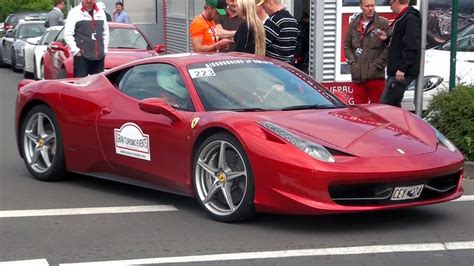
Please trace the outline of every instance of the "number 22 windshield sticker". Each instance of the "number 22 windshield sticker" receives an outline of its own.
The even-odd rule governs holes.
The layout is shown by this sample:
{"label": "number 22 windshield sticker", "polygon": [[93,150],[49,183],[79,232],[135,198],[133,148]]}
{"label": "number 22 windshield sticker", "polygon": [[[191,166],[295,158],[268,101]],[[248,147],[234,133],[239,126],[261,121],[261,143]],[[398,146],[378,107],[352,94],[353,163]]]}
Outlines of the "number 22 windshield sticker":
{"label": "number 22 windshield sticker", "polygon": [[217,76],[212,68],[197,68],[195,69],[189,69],[188,71],[192,79],[199,78],[210,77]]}

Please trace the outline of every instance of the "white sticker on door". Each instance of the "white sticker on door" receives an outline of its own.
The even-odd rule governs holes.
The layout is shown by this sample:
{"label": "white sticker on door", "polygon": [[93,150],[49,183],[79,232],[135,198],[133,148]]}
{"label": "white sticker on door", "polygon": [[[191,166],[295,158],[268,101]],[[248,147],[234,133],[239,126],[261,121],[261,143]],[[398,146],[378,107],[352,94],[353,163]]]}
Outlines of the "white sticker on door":
{"label": "white sticker on door", "polygon": [[144,134],[140,127],[134,123],[129,122],[121,126],[121,129],[114,129],[115,147],[116,153],[121,155],[149,161],[151,160],[150,151],[150,142],[148,134]]}

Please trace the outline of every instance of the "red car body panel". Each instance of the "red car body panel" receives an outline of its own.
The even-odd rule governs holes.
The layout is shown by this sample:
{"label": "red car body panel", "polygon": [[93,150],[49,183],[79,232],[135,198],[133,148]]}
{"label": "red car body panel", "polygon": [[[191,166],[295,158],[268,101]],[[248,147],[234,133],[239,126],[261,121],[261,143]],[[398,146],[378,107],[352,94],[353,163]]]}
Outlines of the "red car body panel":
{"label": "red car body panel", "polygon": [[[134,62],[81,80],[80,84],[71,84],[65,81],[44,81],[28,84],[20,89],[17,100],[16,119],[16,129],[20,124],[21,119],[32,104],[42,102],[48,105],[57,116],[63,138],[67,169],[76,172],[99,175],[105,173],[131,178],[179,194],[193,196],[192,173],[193,154],[202,135],[213,130],[227,131],[240,141],[249,159],[255,182],[255,206],[258,211],[267,212],[299,214],[315,214],[381,210],[445,202],[460,197],[463,192],[461,185],[464,163],[461,152],[451,152],[445,147],[437,144],[435,132],[431,126],[402,109],[383,105],[373,105],[357,106],[340,109],[259,112],[239,113],[226,111],[212,112],[205,111],[186,69],[189,64],[224,59],[233,59],[234,54],[227,55],[161,56]],[[175,111],[182,119],[176,122],[162,115],[151,114],[140,110],[138,100],[123,94],[107,81],[106,75],[118,70],[139,64],[165,62],[177,67],[184,78],[195,108],[195,112]],[[403,183],[451,174],[460,180],[453,192],[442,197],[406,203],[395,203],[378,205],[352,206],[337,204],[328,193],[330,186],[344,184]],[[135,160],[115,154],[113,132],[129,121],[135,123],[150,137],[151,161]],[[298,135],[339,152],[334,155],[337,163],[328,163],[316,160],[260,125],[261,121],[269,121],[285,128]],[[194,129],[190,121],[197,117],[201,119]],[[397,149],[404,150],[402,155]],[[249,55],[240,56],[254,58]]]}
{"label": "red car body panel", "polygon": [[[140,32],[147,42],[150,48],[149,50],[139,49],[122,49],[110,48],[105,57],[104,65],[104,69],[109,69],[136,60],[155,56],[159,54],[153,49],[153,45],[146,35],[141,32],[137,27],[132,24],[114,23],[109,23],[109,28],[127,28],[134,29]],[[42,59],[44,65],[45,79],[73,78],[73,63],[74,57],[71,55],[69,47],[65,46],[66,50],[65,51],[52,49],[49,46]],[[66,72],[66,77],[60,77],[60,72],[64,69]]]}

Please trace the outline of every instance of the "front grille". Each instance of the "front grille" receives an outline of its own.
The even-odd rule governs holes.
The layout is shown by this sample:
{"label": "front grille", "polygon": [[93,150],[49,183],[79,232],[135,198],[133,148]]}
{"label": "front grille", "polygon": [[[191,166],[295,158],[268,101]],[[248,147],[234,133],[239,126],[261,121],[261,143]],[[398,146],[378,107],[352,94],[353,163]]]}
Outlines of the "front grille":
{"label": "front grille", "polygon": [[[329,185],[329,193],[332,200],[340,205],[353,206],[384,205],[398,204],[403,203],[421,201],[435,199],[444,197],[454,192],[455,191],[461,177],[460,171],[452,174],[441,176],[396,183],[375,183],[353,184],[345,184]],[[424,186],[420,196],[416,199],[400,200],[395,201],[391,200],[392,193],[396,187],[420,185],[423,184]]]}

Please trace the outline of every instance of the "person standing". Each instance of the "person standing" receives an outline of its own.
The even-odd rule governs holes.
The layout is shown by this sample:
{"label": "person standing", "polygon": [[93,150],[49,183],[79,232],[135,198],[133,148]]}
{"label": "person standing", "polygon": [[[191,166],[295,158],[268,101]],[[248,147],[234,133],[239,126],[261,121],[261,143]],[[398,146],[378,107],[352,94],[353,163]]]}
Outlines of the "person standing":
{"label": "person standing", "polygon": [[238,6],[238,11],[239,15],[243,20],[235,34],[234,39],[235,43],[235,47],[234,51],[238,52],[242,52],[260,55],[265,55],[265,30],[260,20],[257,15],[256,10],[255,0],[237,0]]}
{"label": "person standing", "polygon": [[262,6],[265,0],[255,0],[256,2],[256,9],[257,15],[262,23],[264,24],[267,19],[268,19],[268,15],[265,11]]}
{"label": "person standing", "polygon": [[417,78],[419,74],[421,54],[421,20],[419,11],[409,5],[410,0],[390,0],[390,7],[395,14],[398,14],[395,20],[390,26],[391,31],[389,36],[383,31],[379,34],[380,39],[388,43],[388,60],[386,85],[381,98],[381,103],[387,104],[400,107],[405,91],[410,83]]}
{"label": "person standing", "polygon": [[63,0],[55,0],[53,9],[47,14],[47,17],[45,23],[45,27],[61,26],[64,25],[64,15],[62,11],[63,8],[64,10],[65,4]]}
{"label": "person standing", "polygon": [[64,38],[70,49],[72,55],[74,55],[74,65],[73,67],[74,77],[84,77],[90,74],[101,73],[104,69],[104,58],[108,50],[109,38],[109,30],[104,11],[98,8],[96,4],[96,0],[83,0],[82,3],[73,8],[69,13],[65,24],[64,33]]}
{"label": "person standing", "polygon": [[122,2],[116,2],[115,5],[115,10],[113,14],[113,22],[120,23],[131,23],[130,17],[128,15],[124,10],[124,6]]}
{"label": "person standing", "polygon": [[347,33],[344,40],[344,49],[348,64],[351,66],[351,74],[354,91],[354,101],[356,104],[371,103],[379,103],[385,84],[385,68],[387,64],[388,56],[388,49],[385,43],[379,37],[379,32],[388,30],[388,20],[378,15],[375,11],[375,0],[360,0],[360,7],[362,12],[350,22]]}
{"label": "person standing", "polygon": [[[216,24],[217,32],[220,38],[233,38],[237,29],[238,29],[243,20],[237,13],[237,0],[226,0],[227,7],[226,11],[226,15],[222,15],[218,14],[216,18]],[[221,52],[225,52],[234,50],[235,46],[233,42],[227,50],[221,50]]]}
{"label": "person standing", "polygon": [[194,52],[218,52],[222,49],[228,49],[232,41],[226,38],[220,40],[217,32],[216,27],[215,19],[218,14],[222,15],[226,14],[225,8],[227,3],[217,0],[206,0],[202,13],[194,18],[190,26],[190,31],[192,46]]}
{"label": "person standing", "polygon": [[96,5],[105,12],[106,17],[106,21],[111,23],[112,19],[111,15],[107,12],[105,3],[101,2],[97,2]]}
{"label": "person standing", "polygon": [[280,60],[287,63],[291,63],[292,62],[296,47],[297,39],[300,32],[298,22],[283,6],[281,0],[266,0],[258,4],[260,4],[264,8],[269,17],[264,24],[266,36],[266,56]]}

